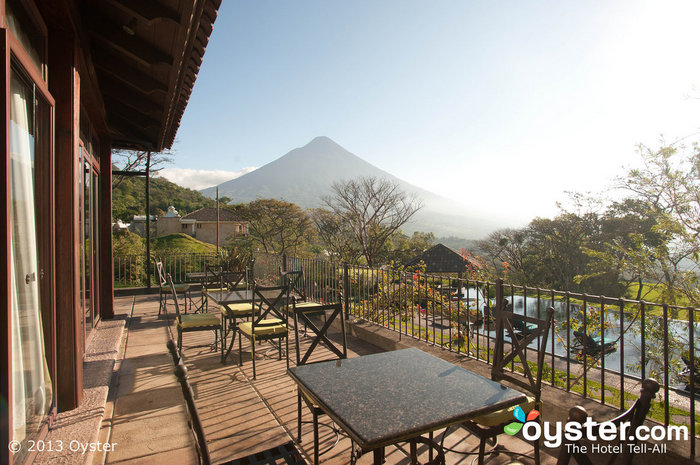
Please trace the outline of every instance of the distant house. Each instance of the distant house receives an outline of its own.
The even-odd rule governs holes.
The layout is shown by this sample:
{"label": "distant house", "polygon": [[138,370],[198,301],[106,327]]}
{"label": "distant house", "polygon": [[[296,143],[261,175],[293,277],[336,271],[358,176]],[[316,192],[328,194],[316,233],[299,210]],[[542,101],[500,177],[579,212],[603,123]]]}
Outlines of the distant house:
{"label": "distant house", "polygon": [[477,261],[470,257],[465,257],[452,249],[442,244],[438,244],[405,263],[406,266],[417,266],[422,260],[426,265],[425,273],[455,273],[460,274],[465,271],[480,269],[481,265]]}
{"label": "distant house", "polygon": [[[141,236],[145,237],[146,233],[146,215],[132,215],[131,222],[128,226],[128,230]],[[151,235],[153,232],[153,228],[157,219],[156,215],[151,215],[150,220],[150,227]]]}
{"label": "distant house", "polygon": [[[201,241],[213,244],[217,242],[217,208],[208,207],[197,210],[184,216],[180,216],[173,206],[170,206],[165,215],[158,219],[156,228],[157,236],[179,233],[187,234]],[[249,230],[248,222],[239,218],[230,209],[222,208],[219,212],[219,241],[222,245],[230,235],[247,235]]]}

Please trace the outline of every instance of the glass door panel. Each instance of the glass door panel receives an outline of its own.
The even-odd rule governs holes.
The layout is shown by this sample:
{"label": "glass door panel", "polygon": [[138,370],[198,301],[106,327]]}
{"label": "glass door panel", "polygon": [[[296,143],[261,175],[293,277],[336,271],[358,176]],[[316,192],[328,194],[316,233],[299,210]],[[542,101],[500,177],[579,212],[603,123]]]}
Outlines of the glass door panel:
{"label": "glass door panel", "polygon": [[[12,67],[10,81],[10,191],[11,209],[10,213],[11,281],[11,307],[12,401],[12,439],[25,443],[34,438],[47,416],[52,400],[52,385],[46,361],[41,313],[39,250],[37,230],[37,218],[46,213],[39,210],[35,190],[36,164],[46,164],[50,158],[49,145],[45,140],[37,140],[50,134],[50,128],[39,127],[47,124],[47,119],[40,113],[47,109],[41,106],[35,95],[35,86],[19,71]],[[23,462],[23,457],[15,455],[15,460],[19,463]]]}

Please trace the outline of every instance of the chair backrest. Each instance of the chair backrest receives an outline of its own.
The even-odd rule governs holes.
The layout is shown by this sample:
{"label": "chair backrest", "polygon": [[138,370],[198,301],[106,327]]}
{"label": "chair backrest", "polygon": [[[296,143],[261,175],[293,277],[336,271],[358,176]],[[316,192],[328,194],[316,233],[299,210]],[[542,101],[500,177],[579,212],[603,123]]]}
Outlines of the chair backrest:
{"label": "chair backrest", "polygon": [[[309,310],[302,309],[302,311],[296,310],[296,301],[292,297],[292,304],[294,316],[295,345],[296,353],[296,365],[306,365],[314,349],[320,342],[324,342],[327,349],[336,356],[320,360],[315,360],[311,363],[347,358],[347,340],[344,315],[341,303],[329,304],[320,305]],[[300,326],[300,321],[305,324],[314,326],[308,330],[312,330],[316,335],[302,357],[300,344],[302,339],[299,334]],[[328,330],[330,326],[335,320],[339,320],[341,343],[336,343],[328,338]],[[326,316],[325,321],[321,328],[317,327],[316,323],[309,319],[310,314],[320,314],[322,313]],[[326,313],[330,311],[330,316]]]}
{"label": "chair backrest", "polygon": [[176,312],[176,316],[179,323],[181,320],[181,315],[179,305],[179,301],[177,296],[177,292],[176,292],[174,283],[172,279],[172,277],[168,272],[167,277],[167,283],[169,284]]}
{"label": "chair backrest", "polygon": [[156,269],[159,280],[161,286],[166,286],[168,283],[166,279],[166,275],[164,271],[163,265],[161,260],[157,260],[155,261]]}
{"label": "chair backrest", "polygon": [[[624,465],[632,465],[635,449],[632,445],[637,443],[635,431],[643,424],[650,409],[652,401],[660,387],[658,382],[652,379],[645,379],[642,383],[641,395],[628,410],[609,421],[617,425],[628,423],[624,437],[621,442],[622,446],[621,453],[610,454],[607,464],[620,463]],[[580,441],[569,441],[562,444],[558,458],[557,465],[567,465],[573,457],[578,465],[593,465],[592,459],[584,451],[590,451],[591,448],[576,447]],[[569,410],[569,421],[583,424],[588,420],[588,414],[582,406],[575,406]],[[590,428],[597,438],[599,423],[594,423]]]}
{"label": "chair backrest", "polygon": [[304,290],[303,281],[304,276],[302,267],[301,269],[292,271],[282,271],[280,267],[281,284],[289,286],[289,292],[295,296],[296,300],[301,301],[305,301],[307,297]]}
{"label": "chair backrest", "polygon": [[175,344],[168,340],[168,346],[175,362],[175,375],[180,383],[180,387],[187,406],[187,416],[189,420],[189,424],[195,439],[195,444],[200,461],[203,465],[207,465],[211,464],[211,459],[207,445],[207,440],[199,413],[197,406],[194,402],[194,395],[187,372],[187,368],[178,354]]}
{"label": "chair backrest", "polygon": [[[553,322],[554,308],[548,307],[544,320],[503,310],[496,311],[496,342],[494,352],[494,358],[492,370],[492,379],[497,381],[506,380],[534,394],[538,402],[540,398],[542,377],[545,355],[545,351],[550,329]],[[527,359],[527,348],[529,344],[537,339],[536,358],[537,370],[534,376]],[[518,368],[522,370],[522,375],[508,369],[511,362],[519,364]],[[525,334],[517,330],[514,326],[532,328]],[[506,352],[506,344],[505,337],[506,333],[510,338],[510,350]],[[530,348],[530,353],[534,349]]]}
{"label": "chair backrest", "polygon": [[253,311],[253,328],[258,325],[271,314],[275,317],[287,321],[288,316],[289,296],[289,286],[262,286],[255,283],[253,289],[253,299],[252,303]]}
{"label": "chair backrest", "polygon": [[212,286],[216,286],[222,288],[227,288],[230,290],[235,290],[238,284],[245,280],[246,276],[246,271],[237,271],[227,270],[219,265],[208,265],[206,268],[205,275],[204,286],[208,288]]}

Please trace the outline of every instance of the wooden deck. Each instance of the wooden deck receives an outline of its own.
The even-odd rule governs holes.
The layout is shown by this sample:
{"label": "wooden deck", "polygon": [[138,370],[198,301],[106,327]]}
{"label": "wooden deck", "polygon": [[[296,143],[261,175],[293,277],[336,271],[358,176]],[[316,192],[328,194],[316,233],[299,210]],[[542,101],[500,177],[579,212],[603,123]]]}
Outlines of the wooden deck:
{"label": "wooden deck", "polygon": [[[211,350],[213,332],[184,334],[184,356],[213,461],[217,462],[241,457],[297,439],[297,398],[295,385],[286,373],[286,359],[278,360],[276,351],[264,344],[258,352],[256,381],[252,379],[252,365],[248,341],[243,339],[243,366],[238,366],[238,341],[225,366],[220,363],[220,352]],[[128,320],[124,352],[113,402],[113,416],[104,422],[110,428],[109,440],[118,444],[106,457],[105,463],[196,463],[193,441],[187,425],[183,398],[173,372],[173,364],[166,347],[168,335],[166,317],[157,315],[158,305],[157,296],[136,296],[132,312]],[[326,464],[348,464],[350,459],[351,441],[341,434],[336,445],[336,435],[329,426],[321,426],[321,450],[328,450],[320,458]],[[532,446],[521,439],[501,436],[500,440],[504,452],[491,457],[489,464],[534,463],[532,459],[516,453],[532,454]],[[478,442],[461,429],[451,429],[445,439],[445,446],[456,451],[468,452],[476,449]],[[349,335],[348,340],[349,358],[382,351],[375,346]],[[298,446],[308,462],[312,464],[313,450],[312,424],[304,423],[302,430],[302,441]],[[404,452],[391,446],[386,453],[386,464],[405,464],[409,462]],[[448,464],[471,464],[475,456],[446,451]],[[132,297],[118,298],[119,308],[131,310]],[[542,464],[555,464],[555,459],[542,447]],[[367,453],[357,463],[372,463],[372,455]],[[309,423],[312,417],[304,405],[304,421]],[[295,340],[292,336],[289,343],[293,361]],[[438,443],[446,431],[440,430],[435,433]],[[310,343],[310,338],[300,338],[301,347]],[[326,357],[323,349],[314,355],[320,358]],[[322,417],[321,422],[328,422],[328,417]],[[210,305],[210,312],[219,311]]]}

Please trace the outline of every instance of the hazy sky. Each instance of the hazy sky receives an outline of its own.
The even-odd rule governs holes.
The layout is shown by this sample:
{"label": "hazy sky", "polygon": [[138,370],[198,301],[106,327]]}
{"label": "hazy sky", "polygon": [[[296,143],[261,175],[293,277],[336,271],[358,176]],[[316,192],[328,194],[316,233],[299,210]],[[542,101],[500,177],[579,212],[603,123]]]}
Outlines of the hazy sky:
{"label": "hazy sky", "polygon": [[474,209],[507,211],[520,221],[556,213],[555,201],[565,199],[564,190],[598,191],[637,160],[635,144],[656,145],[661,134],[671,141],[700,131],[700,1],[473,1],[341,0],[223,1],[198,79],[177,135],[175,164],[166,176],[199,188],[232,178],[235,172],[263,165],[323,134],[355,154],[411,183],[462,202]]}

